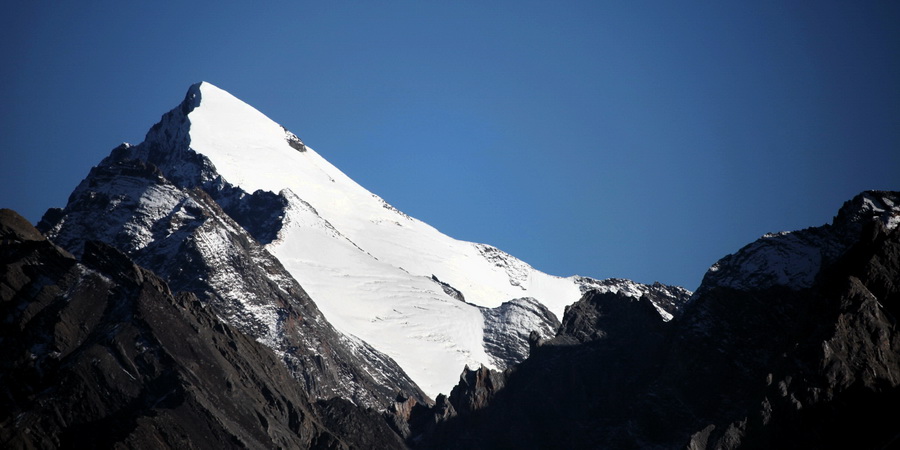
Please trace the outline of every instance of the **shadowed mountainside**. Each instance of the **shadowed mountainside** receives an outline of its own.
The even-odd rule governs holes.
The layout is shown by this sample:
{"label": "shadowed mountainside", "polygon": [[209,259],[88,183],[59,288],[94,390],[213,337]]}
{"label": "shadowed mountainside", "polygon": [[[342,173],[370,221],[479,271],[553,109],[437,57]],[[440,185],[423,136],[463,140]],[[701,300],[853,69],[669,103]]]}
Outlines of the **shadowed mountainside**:
{"label": "shadowed mountainside", "polygon": [[356,407],[345,400],[314,401],[270,349],[221,320],[191,293],[172,294],[167,284],[151,272],[134,264],[128,257],[108,245],[91,241],[85,244],[81,261],[50,242],[25,220],[10,210],[0,210],[0,314],[3,340],[0,355],[0,442],[6,448],[106,448],[114,446],[145,448],[367,448],[371,446],[402,449],[403,445],[377,412]]}
{"label": "shadowed mountainside", "polygon": [[[791,233],[768,236],[719,262],[679,317],[667,324],[654,319],[652,304],[645,298],[636,300],[615,294],[590,292],[567,310],[556,338],[539,344],[521,365],[502,374],[479,368],[477,376],[467,369],[447,403],[469,406],[448,412],[422,409],[409,443],[422,448],[888,448],[900,445],[900,434],[891,413],[900,400],[900,335],[896,326],[900,304],[900,229],[897,225],[900,194],[891,192],[866,192],[846,203],[831,225],[801,231],[803,246],[784,246]],[[795,276],[771,276],[759,287],[745,281],[767,271]],[[818,255],[810,275],[808,259],[797,256]],[[789,262],[804,262],[796,271]],[[752,260],[753,264],[733,263]]]}

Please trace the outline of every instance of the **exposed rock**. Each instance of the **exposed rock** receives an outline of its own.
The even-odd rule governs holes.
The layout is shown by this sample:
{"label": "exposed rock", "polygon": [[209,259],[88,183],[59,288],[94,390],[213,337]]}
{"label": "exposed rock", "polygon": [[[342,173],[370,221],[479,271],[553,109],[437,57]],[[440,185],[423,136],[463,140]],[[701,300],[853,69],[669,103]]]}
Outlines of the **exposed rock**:
{"label": "exposed rock", "polygon": [[465,302],[465,298],[463,294],[458,290],[449,284],[439,280],[437,276],[432,274],[431,279],[438,284],[439,284],[444,292],[457,300]]}
{"label": "exposed rock", "polygon": [[505,302],[496,308],[479,308],[484,317],[484,347],[486,352],[491,358],[494,365],[502,371],[521,362],[528,356],[530,349],[529,339],[531,334],[535,334],[538,339],[548,339],[554,336],[559,326],[559,322],[555,315],[545,306],[533,298],[521,298]]}
{"label": "exposed rock", "polygon": [[695,295],[719,287],[746,290],[759,290],[778,286],[796,290],[810,288],[823,268],[832,264],[858,241],[864,225],[873,221],[878,222],[887,230],[895,229],[900,222],[900,194],[895,192],[867,191],[846,202],[830,224],[791,232],[771,233],[744,247],[734,254],[728,255],[717,262],[709,269]]}
{"label": "exposed rock", "polygon": [[678,286],[672,286],[655,282],[649,285],[635,282],[627,279],[611,278],[600,280],[580,276],[575,278],[580,287],[582,294],[592,290],[604,293],[608,292],[619,293],[635,298],[645,297],[651,301],[664,321],[668,321],[680,315],[684,307],[691,298],[692,293],[686,289]]}
{"label": "exposed rock", "polygon": [[611,340],[637,333],[660,333],[663,326],[653,302],[646,297],[635,298],[620,293],[589,291],[577,302],[568,307],[555,339],[544,344],[558,345],[581,344],[605,338],[612,334]]}
{"label": "exposed rock", "polygon": [[0,210],[0,239],[4,242],[42,241],[47,239],[25,219],[13,210],[4,208]]}
{"label": "exposed rock", "polygon": [[526,263],[513,257],[507,253],[495,247],[484,244],[474,244],[483,257],[488,261],[494,265],[505,270],[511,285],[521,287],[523,283],[527,280],[530,266]]}
{"label": "exposed rock", "polygon": [[[897,224],[898,193],[866,192],[846,204],[832,226],[803,231],[803,254],[827,255],[815,271],[785,280],[812,280],[811,284],[780,283],[778,276],[761,278],[751,267],[773,275],[770,269],[790,266],[796,247],[775,245],[773,252],[752,245],[718,263],[729,275],[710,274],[681,316],[667,323],[658,322],[649,299],[630,296],[625,292],[589,293],[567,310],[557,337],[533,347],[531,356],[506,375],[504,387],[468,417],[462,414],[444,421],[416,443],[423,448],[779,448],[893,448],[900,442],[892,416],[884,413],[900,401],[900,336],[897,321],[900,305],[900,230]],[[753,259],[754,264],[732,264]]]}
{"label": "exposed rock", "polygon": [[[113,447],[162,448],[400,448],[404,447],[378,414],[347,404],[314,405],[305,391],[269,349],[219,319],[192,294],[173,295],[166,283],[153,273],[132,263],[126,255],[103,243],[86,242],[81,263],[23,224],[28,223],[8,211],[1,211],[0,228],[5,235],[0,247],[0,312],[3,341],[0,351],[0,440],[6,448]],[[12,229],[20,239],[7,239]],[[339,411],[340,421],[334,420],[335,411]]]}
{"label": "exposed rock", "polygon": [[286,129],[287,128],[282,127],[285,133],[285,138],[287,142],[291,147],[300,152],[305,152],[307,149],[304,143],[293,133]]}
{"label": "exposed rock", "polygon": [[[658,383],[668,389],[646,403],[662,409],[661,402],[678,398],[681,405],[693,412],[694,421],[684,421],[683,428],[708,428],[706,448],[760,447],[765,448],[827,447],[884,448],[897,439],[894,427],[881,412],[900,398],[900,346],[895,313],[900,305],[900,293],[889,280],[900,279],[900,232],[885,229],[882,223],[870,221],[858,237],[858,241],[833,263],[822,270],[812,288],[796,290],[787,288],[737,291],[722,288],[710,290],[694,302],[684,316],[694,318],[684,324],[671,349],[666,371]],[[728,396],[711,397],[710,392],[731,392]],[[708,368],[698,373],[696,366]]]}
{"label": "exposed rock", "polygon": [[[122,149],[95,168],[73,193],[66,207],[55,221],[45,220],[50,238],[76,255],[81,255],[86,241],[95,240],[109,243],[164,278],[174,290],[194,293],[221,318],[277,351],[292,372],[315,398],[346,397],[360,404],[381,409],[386,408],[393,394],[401,390],[426,402],[426,397],[391,359],[352,337],[340,335],[327,321],[306,293],[274,257],[239,224],[234,221],[204,189],[196,188],[186,189],[172,184],[155,165],[144,161],[123,158],[127,149]],[[261,193],[254,198],[267,198]]]}
{"label": "exposed rock", "polygon": [[[624,293],[590,291],[567,311],[558,335],[533,348],[532,354],[519,365],[501,374],[484,368],[474,371],[466,369],[449,399],[459,414],[444,421],[413,444],[423,448],[585,448],[600,442],[596,435],[603,429],[597,419],[599,413],[626,416],[635,397],[658,369],[664,332],[671,324],[662,321],[649,299],[636,300]],[[589,333],[583,332],[590,327],[600,327]]]}
{"label": "exposed rock", "polygon": [[399,392],[390,408],[386,411],[385,416],[391,426],[398,435],[405,439],[410,437],[411,431],[410,424],[412,421],[413,413],[419,404],[415,399]]}
{"label": "exposed rock", "polygon": [[287,205],[287,199],[282,195],[260,190],[249,195],[240,189],[224,184],[210,194],[217,202],[224,212],[239,224],[261,245],[265,245],[276,239],[281,228]]}
{"label": "exposed rock", "polygon": [[318,400],[317,406],[324,425],[332,432],[340,438],[342,444],[347,445],[352,448],[365,449],[379,448],[400,449],[406,448],[403,438],[392,429],[381,413],[371,409],[362,409],[347,400],[340,398],[334,398],[326,400]]}
{"label": "exposed rock", "polygon": [[505,378],[503,374],[482,366],[474,371],[465,366],[460,378],[460,383],[454,387],[450,395],[449,400],[457,414],[469,414],[486,407],[497,392],[502,389],[505,383]]}

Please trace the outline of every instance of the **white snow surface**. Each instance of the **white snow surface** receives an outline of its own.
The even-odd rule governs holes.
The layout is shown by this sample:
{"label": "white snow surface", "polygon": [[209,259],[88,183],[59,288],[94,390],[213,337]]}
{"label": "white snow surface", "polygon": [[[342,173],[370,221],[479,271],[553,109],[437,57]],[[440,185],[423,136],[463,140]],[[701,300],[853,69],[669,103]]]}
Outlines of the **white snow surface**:
{"label": "white snow surface", "polygon": [[288,131],[255,109],[208,82],[200,84],[200,104],[189,114],[191,149],[206,156],[225,180],[251,193],[261,189],[286,195],[289,205],[282,231],[267,247],[306,290],[330,322],[342,332],[357,336],[394,359],[429,396],[449,392],[464,365],[493,367],[483,348],[483,316],[475,306],[450,297],[429,277],[433,275],[462,292],[467,303],[492,308],[514,298],[535,297],[561,319],[565,306],[581,298],[578,280],[547,275],[495,247],[452,239],[434,228],[399,211],[346,176],[308,146],[302,152],[288,145]]}

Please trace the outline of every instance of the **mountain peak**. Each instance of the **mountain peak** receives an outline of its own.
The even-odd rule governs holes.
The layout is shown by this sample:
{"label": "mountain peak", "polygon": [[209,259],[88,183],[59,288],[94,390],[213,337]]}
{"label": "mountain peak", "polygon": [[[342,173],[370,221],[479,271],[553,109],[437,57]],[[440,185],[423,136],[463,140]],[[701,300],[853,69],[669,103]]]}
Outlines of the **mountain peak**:
{"label": "mountain peak", "polygon": [[[431,397],[455,385],[457,370],[464,365],[502,367],[520,360],[528,351],[528,337],[536,328],[551,336],[556,318],[592,283],[583,278],[561,278],[545,274],[493,246],[456,240],[397,210],[340,171],[293,134],[251,106],[213,84],[202,82],[190,86],[183,102],[164,115],[139,146],[117,148],[78,188],[73,202],[47,227],[53,238],[77,246],[89,230],[162,274],[187,275],[185,285],[213,296],[229,318],[248,327],[276,349],[290,317],[277,314],[280,303],[263,304],[254,299],[279,297],[266,294],[259,298],[256,283],[303,287],[330,323],[394,361]],[[275,280],[247,275],[255,270],[243,257],[251,248],[272,267],[281,266],[286,271]],[[209,261],[207,274],[196,276],[193,262],[180,272],[172,269],[174,256],[194,248],[206,253],[187,255],[183,261]],[[150,167],[157,171],[144,178],[136,177]],[[535,301],[507,302],[528,297]],[[385,372],[385,381],[398,378]],[[615,281],[612,288],[625,288]]]}
{"label": "mountain peak", "polygon": [[260,189],[276,193],[290,184],[288,180],[296,176],[285,172],[284,168],[296,165],[295,154],[306,150],[305,145],[292,133],[253,107],[224,90],[208,82],[201,82],[191,86],[181,108],[187,119],[190,148],[210,159],[224,179],[248,192],[253,192]]}
{"label": "mountain peak", "polygon": [[191,85],[188,90],[185,99],[189,99],[197,101],[195,106],[199,106],[200,101],[205,98],[210,98],[217,97],[225,99],[229,101],[245,104],[244,102],[225,90],[207,81],[201,81]]}
{"label": "mountain peak", "polygon": [[874,191],[861,192],[841,207],[831,224],[794,231],[767,234],[736,252],[721,259],[712,266],[704,277],[700,287],[695,294],[699,295],[714,287],[727,287],[741,290],[762,289],[780,286],[795,290],[809,288],[814,284],[822,268],[834,262],[859,240],[864,227],[877,224],[888,230],[896,229],[900,222],[900,192]]}
{"label": "mountain peak", "polygon": [[202,92],[212,93],[216,92],[223,93],[232,97],[239,101],[238,99],[231,94],[215,85],[207,81],[200,81],[191,85],[188,89],[186,96],[186,98],[198,98],[202,97]]}
{"label": "mountain peak", "polygon": [[897,192],[870,190],[857,195],[842,206],[834,220],[835,225],[841,224],[847,225],[865,223],[871,221],[879,221],[888,229],[893,229],[900,225],[900,196]]}

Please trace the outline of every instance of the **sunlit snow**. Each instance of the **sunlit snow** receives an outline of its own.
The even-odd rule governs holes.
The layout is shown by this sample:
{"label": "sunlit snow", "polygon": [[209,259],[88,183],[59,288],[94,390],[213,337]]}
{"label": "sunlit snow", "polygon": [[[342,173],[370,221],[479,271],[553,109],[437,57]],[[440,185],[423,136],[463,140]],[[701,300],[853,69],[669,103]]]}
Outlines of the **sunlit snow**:
{"label": "sunlit snow", "polygon": [[358,337],[390,356],[431,396],[450,390],[464,366],[492,365],[483,348],[483,316],[475,306],[452,298],[431,278],[432,274],[464,294],[466,302],[492,308],[514,298],[534,297],[561,318],[564,308],[582,295],[576,279],[550,276],[493,247],[452,239],[426,224],[400,212],[350,179],[308,146],[299,151],[287,141],[292,135],[255,109],[209,83],[200,84],[200,104],[189,115],[191,148],[207,157],[224,179],[250,193],[260,189],[284,194],[290,204],[279,237],[267,246],[317,303],[327,318],[341,331]]}

